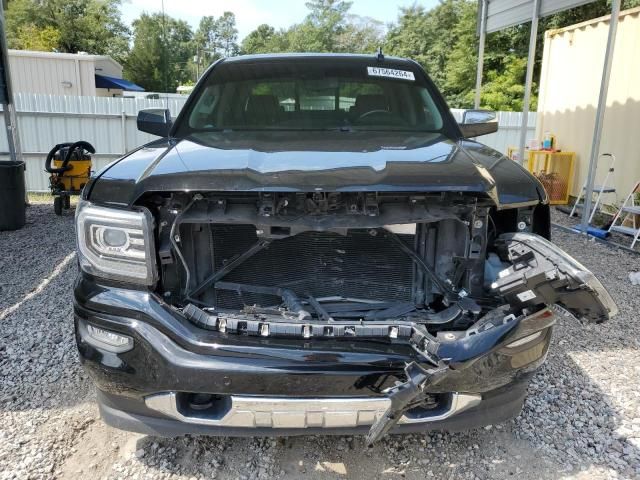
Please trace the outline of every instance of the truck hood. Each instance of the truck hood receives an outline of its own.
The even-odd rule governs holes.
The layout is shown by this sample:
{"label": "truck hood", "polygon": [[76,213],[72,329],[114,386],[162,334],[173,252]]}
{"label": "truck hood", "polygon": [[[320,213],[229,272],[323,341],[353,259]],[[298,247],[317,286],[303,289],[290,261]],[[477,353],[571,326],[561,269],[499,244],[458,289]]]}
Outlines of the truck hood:
{"label": "truck hood", "polygon": [[361,191],[469,192],[486,195],[499,206],[543,202],[547,198],[540,183],[521,167],[492,149],[472,141],[453,141],[437,133],[312,131],[297,132],[293,139],[291,132],[245,132],[218,132],[194,135],[187,139],[155,141],[136,150],[109,165],[95,176],[87,190],[87,197],[97,203],[131,205],[144,193],[175,191]]}

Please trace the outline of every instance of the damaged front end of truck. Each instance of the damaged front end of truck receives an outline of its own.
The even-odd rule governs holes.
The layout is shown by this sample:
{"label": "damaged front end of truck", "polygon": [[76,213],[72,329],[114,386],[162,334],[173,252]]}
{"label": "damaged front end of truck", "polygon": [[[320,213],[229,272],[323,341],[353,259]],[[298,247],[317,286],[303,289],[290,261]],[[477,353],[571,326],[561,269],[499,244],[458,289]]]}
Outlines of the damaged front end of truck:
{"label": "damaged front end of truck", "polygon": [[616,313],[616,305],[593,274],[542,236],[548,235],[544,204],[500,212],[487,198],[456,193],[219,193],[147,195],[142,202],[156,220],[159,267],[156,293],[196,327],[228,336],[299,340],[301,348],[309,341],[331,343],[347,350],[353,341],[410,346],[415,356],[406,360],[403,376],[379,392],[388,400],[372,419],[368,442],[374,443],[399,422],[407,422],[424,410],[443,408],[437,396],[454,393],[455,414],[479,404],[482,391],[500,387],[538,367],[544,361],[555,317],[549,307],[555,303],[578,317],[600,323]]}
{"label": "damaged front end of truck", "polygon": [[161,137],[106,167],[87,184],[76,213],[80,273],[75,288],[76,337],[81,360],[98,387],[98,401],[103,419],[113,426],[152,435],[227,435],[366,434],[369,445],[390,432],[470,429],[512,418],[520,412],[532,373],[544,363],[556,319],[554,305],[586,321],[603,322],[616,313],[615,303],[592,273],[550,242],[550,214],[547,196],[541,183],[517,163],[470,138],[497,131],[489,111],[466,111],[460,126],[424,70],[414,61],[377,55],[304,55],[251,56],[220,60],[204,74],[174,124],[168,111],[153,109],[140,112],[137,124],[142,131]]}

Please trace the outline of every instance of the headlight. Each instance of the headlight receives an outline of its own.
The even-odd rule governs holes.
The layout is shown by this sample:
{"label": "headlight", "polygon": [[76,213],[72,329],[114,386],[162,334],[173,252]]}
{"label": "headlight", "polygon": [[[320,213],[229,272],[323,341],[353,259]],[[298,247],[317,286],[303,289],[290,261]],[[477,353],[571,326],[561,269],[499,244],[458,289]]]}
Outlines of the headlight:
{"label": "headlight", "polygon": [[153,237],[153,218],[148,210],[128,211],[94,206],[88,202],[79,202],[76,214],[76,228],[80,265],[83,271],[96,276],[148,285],[154,284],[156,280],[155,251]]}

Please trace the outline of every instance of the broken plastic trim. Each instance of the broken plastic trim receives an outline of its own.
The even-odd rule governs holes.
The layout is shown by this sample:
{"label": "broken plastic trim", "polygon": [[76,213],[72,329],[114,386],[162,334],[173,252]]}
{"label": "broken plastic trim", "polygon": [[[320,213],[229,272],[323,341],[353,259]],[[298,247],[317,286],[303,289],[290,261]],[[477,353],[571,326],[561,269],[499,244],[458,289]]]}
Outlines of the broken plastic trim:
{"label": "broken plastic trim", "polygon": [[[547,307],[531,315],[516,316],[499,309],[492,311],[456,339],[449,341],[440,340],[427,332],[423,325],[405,322],[399,322],[344,324],[315,324],[252,320],[226,317],[222,314],[212,315],[191,304],[183,309],[184,315],[195,323],[225,333],[228,327],[239,333],[267,336],[274,334],[300,336],[304,338],[346,336],[385,336],[393,341],[405,341],[427,362],[421,365],[414,361],[408,362],[405,368],[406,381],[389,389],[385,393],[391,404],[385,412],[372,426],[367,437],[367,445],[371,445],[386,435],[408,410],[420,405],[426,399],[428,387],[433,387],[446,378],[461,364],[486,355],[508,342],[507,346],[517,344],[518,340],[529,342],[535,332],[545,330],[556,321],[553,315]],[[519,328],[524,320],[534,320]]]}
{"label": "broken plastic trim", "polygon": [[408,321],[394,320],[368,322],[364,321],[355,322],[351,321],[326,323],[318,321],[298,322],[271,315],[263,315],[237,314],[221,312],[209,313],[189,303],[183,310],[185,317],[201,328],[226,333],[268,337],[329,339],[333,338],[386,339],[396,342],[405,342],[415,350],[421,358],[433,365],[438,365],[441,360],[451,364],[461,363],[484,354],[505,340],[509,334],[517,328],[523,319],[535,319],[535,330],[525,331],[523,335],[548,327],[556,320],[547,308],[530,315],[522,315],[518,317],[500,310],[495,310],[486,315],[472,327],[453,340],[445,341],[430,334],[423,325]]}
{"label": "broken plastic trim", "polygon": [[404,321],[370,321],[340,321],[336,320],[332,322],[314,321],[310,319],[303,321],[261,314],[258,318],[251,314],[240,314],[222,312],[209,313],[189,303],[183,310],[185,317],[201,328],[220,331],[226,333],[280,337],[317,338],[341,337],[380,338],[402,339],[409,341],[413,334],[412,323]]}
{"label": "broken plastic trim", "polygon": [[377,419],[370,429],[365,441],[367,446],[371,446],[377,441],[384,437],[398,422],[403,416],[406,411],[418,406],[425,401],[426,397],[425,388],[429,385],[437,384],[440,380],[446,377],[449,372],[449,367],[443,363],[438,364],[435,368],[426,369],[414,362],[410,362],[404,369],[407,381],[396,386],[392,387],[385,392],[390,401],[390,405],[382,416]]}
{"label": "broken plastic trim", "polygon": [[[436,386],[453,372],[459,364],[488,354],[498,345],[505,341],[525,319],[535,321],[517,332],[515,341],[509,343],[506,347],[520,346],[538,339],[546,329],[556,322],[553,315],[548,309],[544,309],[528,317],[524,316],[517,318],[513,315],[502,316],[497,309],[494,315],[467,330],[462,338],[449,342],[432,342],[426,335],[420,340],[412,337],[412,344],[417,351],[423,348],[432,349],[432,360],[436,362],[433,367],[426,367],[413,362],[407,363],[405,370],[406,381],[391,388],[384,392],[391,402],[386,412],[372,426],[366,438],[366,444],[370,446],[382,438],[393,428],[408,410],[420,405],[428,395],[427,388]],[[533,334],[530,329],[535,329]]]}
{"label": "broken plastic trim", "polygon": [[494,242],[504,260],[508,260],[512,266],[500,272],[491,286],[492,291],[503,298],[511,305],[517,305],[523,308],[530,308],[540,305],[560,305],[577,317],[598,323],[604,322],[617,314],[618,310],[614,301],[594,274],[569,255],[544,238],[531,233],[510,233],[502,235]]}

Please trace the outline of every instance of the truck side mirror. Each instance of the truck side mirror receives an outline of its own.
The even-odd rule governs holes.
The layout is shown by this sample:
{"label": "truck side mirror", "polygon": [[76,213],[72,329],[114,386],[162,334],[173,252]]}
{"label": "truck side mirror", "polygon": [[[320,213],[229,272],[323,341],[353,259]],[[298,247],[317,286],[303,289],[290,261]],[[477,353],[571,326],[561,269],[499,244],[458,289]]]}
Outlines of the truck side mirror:
{"label": "truck side mirror", "polygon": [[496,119],[497,117],[495,112],[486,110],[466,110],[463,114],[463,118],[459,126],[462,133],[465,138],[470,138],[497,132],[498,130],[498,123]]}
{"label": "truck side mirror", "polygon": [[140,131],[163,137],[168,137],[172,125],[172,121],[170,111],[167,109],[161,109],[155,108],[153,109],[144,109],[139,111],[137,117],[137,127]]}

